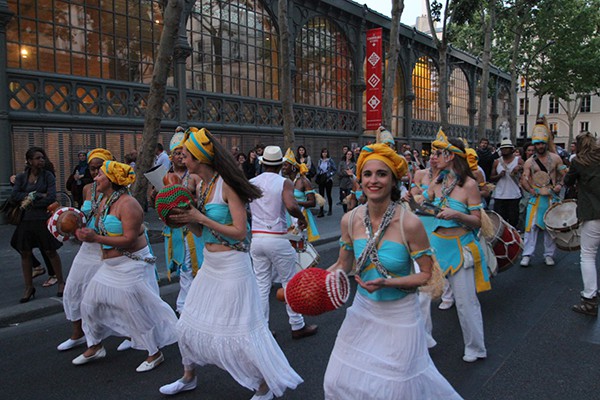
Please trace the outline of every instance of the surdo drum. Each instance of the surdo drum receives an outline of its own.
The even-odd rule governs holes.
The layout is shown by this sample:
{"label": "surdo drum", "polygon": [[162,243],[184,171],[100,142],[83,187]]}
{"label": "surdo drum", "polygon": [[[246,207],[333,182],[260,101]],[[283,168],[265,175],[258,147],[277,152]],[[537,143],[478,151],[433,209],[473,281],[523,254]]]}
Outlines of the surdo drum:
{"label": "surdo drum", "polygon": [[500,215],[493,211],[489,210],[486,211],[494,226],[494,236],[490,238],[486,238],[486,240],[491,246],[497,261],[497,268],[498,272],[502,272],[508,269],[516,262],[523,250],[523,243],[520,235],[516,229],[505,221]]}
{"label": "surdo drum", "polygon": [[577,202],[573,198],[562,202],[553,204],[544,215],[544,223],[549,234],[553,239],[558,248],[565,251],[576,251],[580,249],[581,223],[576,216]]}

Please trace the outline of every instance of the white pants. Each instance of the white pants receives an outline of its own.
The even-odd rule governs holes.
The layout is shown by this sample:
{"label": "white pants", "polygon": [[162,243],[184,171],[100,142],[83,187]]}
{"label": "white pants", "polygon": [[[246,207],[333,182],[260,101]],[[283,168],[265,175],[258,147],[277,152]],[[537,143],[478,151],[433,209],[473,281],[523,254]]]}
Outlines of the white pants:
{"label": "white pants", "polygon": [[472,254],[467,249],[463,248],[464,264],[454,275],[448,275],[447,277],[454,295],[455,303],[462,332],[465,348],[464,355],[485,358],[487,354],[484,342],[484,336],[483,323],[480,304],[478,300],[475,283],[474,272],[474,262]]}
{"label": "white pants", "polygon": [[432,335],[432,328],[431,307],[431,303],[432,299],[430,294],[423,292],[419,292],[418,296],[419,304],[421,311],[423,321],[427,338],[427,347],[430,348],[435,347],[437,343]]}
{"label": "white pants", "polygon": [[184,237],[185,258],[184,261],[184,266],[179,269],[179,280],[180,290],[176,302],[176,311],[181,315],[185,301],[193,280],[192,263],[191,258],[191,254],[187,242]]}
{"label": "white pants", "polygon": [[[266,320],[269,321],[269,296],[274,274],[275,272],[281,281],[283,287],[285,288],[287,284],[296,273],[296,262],[297,256],[296,252],[287,239],[277,237],[257,236],[252,238],[251,250],[250,252],[257,281],[260,298]],[[286,303],[286,308],[292,330],[298,330],[303,328],[305,324],[303,316],[295,312]]]}
{"label": "white pants", "polygon": [[444,284],[443,291],[441,297],[442,302],[447,303],[454,303],[454,297],[452,289],[447,278],[444,280]]}
{"label": "white pants", "polygon": [[600,242],[600,219],[583,221],[581,232],[581,240],[580,263],[584,289],[581,293],[582,296],[588,298],[593,298],[597,293],[598,287],[596,265],[596,256]]}
{"label": "white pants", "polygon": [[[537,241],[538,233],[541,229],[536,225],[532,225],[530,232],[525,232],[524,237],[524,247],[523,256],[531,256],[535,251]],[[556,246],[552,238],[546,230],[544,230],[544,257],[553,257],[556,249]]]}

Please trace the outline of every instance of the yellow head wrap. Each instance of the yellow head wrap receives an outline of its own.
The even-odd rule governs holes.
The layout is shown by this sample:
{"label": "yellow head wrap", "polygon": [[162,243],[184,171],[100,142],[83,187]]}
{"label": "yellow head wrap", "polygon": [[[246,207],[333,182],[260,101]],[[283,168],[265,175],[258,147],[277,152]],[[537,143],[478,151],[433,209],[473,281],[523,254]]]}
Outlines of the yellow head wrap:
{"label": "yellow head wrap", "polygon": [[286,152],[283,160],[295,166],[298,166],[298,164],[294,154],[290,147],[288,148]]}
{"label": "yellow head wrap", "polygon": [[105,149],[101,148],[97,148],[88,152],[87,156],[88,164],[92,159],[97,158],[101,159],[105,161],[111,160],[115,160],[111,152]]}
{"label": "yellow head wrap", "polygon": [[298,173],[303,176],[307,174],[309,171],[308,167],[304,163],[300,163],[299,165],[298,163]]}
{"label": "yellow head wrap", "polygon": [[475,150],[471,148],[467,148],[466,151],[466,156],[469,167],[472,171],[476,171],[478,168],[478,156],[476,150]]}
{"label": "yellow head wrap", "polygon": [[186,130],[184,139],[183,140],[183,146],[197,159],[202,163],[210,165],[213,163],[214,157],[214,151],[213,144],[207,134],[211,134],[205,127],[199,130],[195,127],[191,127]]}
{"label": "yellow head wrap", "polygon": [[107,160],[102,165],[101,169],[111,182],[121,186],[127,186],[135,181],[136,177],[133,168],[127,164],[125,164],[114,161]]}
{"label": "yellow head wrap", "polygon": [[549,130],[546,125],[542,123],[539,123],[534,126],[532,134],[532,144],[541,143],[548,143],[549,141]]}
{"label": "yellow head wrap", "polygon": [[169,148],[170,152],[172,152],[178,148],[184,147],[183,146],[183,142],[185,135],[184,131],[177,131],[173,136],[171,139]]}
{"label": "yellow head wrap", "polygon": [[367,161],[372,160],[379,160],[385,163],[391,170],[396,178],[399,179],[407,173],[408,167],[406,159],[395,152],[389,145],[381,143],[377,143],[363,147],[358,158],[357,165],[357,176],[361,176],[362,169]]}
{"label": "yellow head wrap", "polygon": [[466,153],[459,148],[449,143],[448,139],[444,132],[443,132],[441,128],[438,131],[436,138],[432,143],[432,146],[442,150],[446,150],[450,151],[463,158],[466,158]]}

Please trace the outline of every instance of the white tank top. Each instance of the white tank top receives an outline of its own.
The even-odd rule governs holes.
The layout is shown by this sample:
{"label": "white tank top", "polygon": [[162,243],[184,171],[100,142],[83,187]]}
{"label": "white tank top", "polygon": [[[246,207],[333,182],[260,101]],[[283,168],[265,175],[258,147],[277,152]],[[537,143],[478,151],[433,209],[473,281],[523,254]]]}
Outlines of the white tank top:
{"label": "white tank top", "polygon": [[252,215],[252,229],[253,233],[266,233],[283,234],[287,232],[286,209],[282,197],[285,178],[275,173],[269,172],[265,172],[249,181],[262,190],[262,197],[251,202],[250,207]]}
{"label": "white tank top", "polygon": [[516,181],[516,178],[511,176],[511,172],[517,167],[519,161],[518,157],[514,157],[513,161],[508,164],[504,164],[502,158],[499,159],[495,174],[499,174],[506,169],[506,175],[499,179],[493,192],[492,197],[496,199],[517,199],[521,197],[521,191],[519,186]]}

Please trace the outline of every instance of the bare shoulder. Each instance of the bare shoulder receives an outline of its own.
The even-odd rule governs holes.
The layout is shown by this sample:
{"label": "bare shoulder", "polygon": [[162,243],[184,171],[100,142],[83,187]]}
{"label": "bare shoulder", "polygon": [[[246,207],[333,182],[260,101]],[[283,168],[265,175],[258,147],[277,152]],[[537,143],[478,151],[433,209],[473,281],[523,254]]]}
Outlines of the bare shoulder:
{"label": "bare shoulder", "polygon": [[478,189],[478,184],[476,180],[470,177],[467,177],[463,186],[466,189]]}

